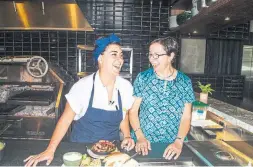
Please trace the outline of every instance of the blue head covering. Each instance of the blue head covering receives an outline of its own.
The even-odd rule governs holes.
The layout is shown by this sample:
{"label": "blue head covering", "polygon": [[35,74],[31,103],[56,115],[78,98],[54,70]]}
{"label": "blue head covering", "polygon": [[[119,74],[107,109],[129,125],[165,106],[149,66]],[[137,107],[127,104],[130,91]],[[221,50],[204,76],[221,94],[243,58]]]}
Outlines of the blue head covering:
{"label": "blue head covering", "polygon": [[97,61],[99,56],[105,49],[109,44],[114,43],[118,43],[120,42],[120,38],[113,34],[109,35],[111,36],[101,38],[96,40],[95,45],[96,43],[96,46],[93,52],[93,56],[97,63]]}

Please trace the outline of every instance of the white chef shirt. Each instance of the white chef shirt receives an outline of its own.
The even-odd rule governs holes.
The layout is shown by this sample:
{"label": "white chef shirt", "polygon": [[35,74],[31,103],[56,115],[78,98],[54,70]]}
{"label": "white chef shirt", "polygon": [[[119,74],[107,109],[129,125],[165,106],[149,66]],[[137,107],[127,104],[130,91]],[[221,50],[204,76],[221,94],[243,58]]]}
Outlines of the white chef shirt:
{"label": "white chef shirt", "polygon": [[[94,94],[92,107],[102,109],[116,111],[116,104],[118,109],[119,108],[118,99],[118,90],[119,90],[121,98],[122,103],[123,115],[123,120],[125,116],[127,112],[131,107],[134,101],[132,84],[127,80],[119,76],[116,77],[113,93],[112,101],[114,101],[113,105],[108,104],[108,95],[106,87],[104,86],[103,85],[99,76],[99,73],[97,72],[95,77],[94,88]],[[88,107],[92,89],[93,83],[93,74],[90,75],[81,79],[73,85],[71,89],[68,94],[65,95],[66,98],[72,109],[76,114],[74,120],[77,120],[81,118],[86,112]]]}

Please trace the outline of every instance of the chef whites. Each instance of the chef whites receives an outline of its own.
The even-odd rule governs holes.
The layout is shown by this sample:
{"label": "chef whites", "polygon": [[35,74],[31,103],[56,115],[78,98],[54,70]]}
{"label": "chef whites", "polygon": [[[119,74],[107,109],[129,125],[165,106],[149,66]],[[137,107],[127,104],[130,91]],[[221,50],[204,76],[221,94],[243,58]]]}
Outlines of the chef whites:
{"label": "chef whites", "polygon": [[76,142],[94,143],[102,139],[108,140],[112,140],[119,139],[119,127],[121,122],[124,118],[127,112],[131,107],[134,99],[132,95],[133,91],[132,85],[126,80],[119,76],[116,77],[116,81],[114,87],[112,100],[108,104],[108,95],[106,87],[102,83],[97,72],[93,74],[81,79],[74,85],[66,97],[71,107],[76,114],[74,119],[75,121],[71,135],[71,141]]}

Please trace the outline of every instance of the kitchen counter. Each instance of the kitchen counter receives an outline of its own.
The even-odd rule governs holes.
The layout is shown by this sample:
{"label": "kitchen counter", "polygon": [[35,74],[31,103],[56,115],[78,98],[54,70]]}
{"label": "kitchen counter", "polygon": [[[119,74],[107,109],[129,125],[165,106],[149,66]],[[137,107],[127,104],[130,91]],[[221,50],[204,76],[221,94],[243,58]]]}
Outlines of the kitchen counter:
{"label": "kitchen counter", "polygon": [[252,104],[253,99],[248,98],[244,97],[243,99],[230,98],[223,95],[219,93],[215,92],[213,92],[212,95],[209,95],[210,97],[223,102],[227,103],[240,108],[253,112],[253,102]]}
{"label": "kitchen counter", "polygon": [[208,106],[208,111],[209,111],[223,118],[227,121],[234,125],[236,125],[248,131],[253,133],[253,112],[251,112],[247,110],[241,108],[224,102],[216,99],[210,98],[208,100],[209,108]]}
{"label": "kitchen counter", "polygon": [[[23,166],[24,164],[23,160],[29,156],[30,155],[32,155],[37,154],[45,149],[48,143],[48,141],[29,140],[28,141],[18,140],[7,140],[5,141],[6,143],[5,154],[3,159],[0,163],[1,166]],[[142,164],[146,166],[148,164],[152,164],[152,166],[164,164],[173,165],[179,164],[183,164],[183,162],[191,162],[193,158],[193,154],[189,149],[187,146],[184,146],[183,150],[180,156],[177,161],[173,160],[169,161],[162,158],[162,156],[163,152],[166,147],[166,144],[152,144],[152,150],[149,154],[148,156],[138,156],[134,158],[141,164]],[[63,164],[62,158],[63,154],[67,152],[76,151],[82,153],[86,153],[86,145],[84,144],[78,143],[62,142],[59,146],[55,154],[55,155],[54,159],[50,165],[51,166],[59,166]],[[38,164],[45,166],[46,162],[45,161]]]}
{"label": "kitchen counter", "polygon": [[[234,99],[232,99],[229,101],[227,98],[227,102],[220,96],[216,95],[213,97],[209,97],[208,100],[209,107],[206,109],[209,111],[224,119],[226,121],[232,124],[242,128],[252,133],[253,133],[253,109],[251,110],[251,105],[252,107],[253,107],[253,102],[252,105],[250,104],[246,110],[244,106],[243,108],[241,108],[242,104],[240,107],[238,100]],[[197,92],[196,95],[197,99],[199,98],[199,94]]]}
{"label": "kitchen counter", "polygon": [[[219,140],[212,140],[208,141],[191,141],[187,143],[188,147],[204,162],[204,165],[209,166],[247,166],[250,162],[249,157],[247,161],[244,157],[246,156],[242,157],[234,151],[233,152],[233,148],[228,145],[224,142]],[[242,143],[240,142],[234,142],[234,144],[237,143]]]}
{"label": "kitchen counter", "polygon": [[251,141],[225,141],[226,143],[237,150],[238,150],[244,154],[251,158],[253,158],[253,140]]}

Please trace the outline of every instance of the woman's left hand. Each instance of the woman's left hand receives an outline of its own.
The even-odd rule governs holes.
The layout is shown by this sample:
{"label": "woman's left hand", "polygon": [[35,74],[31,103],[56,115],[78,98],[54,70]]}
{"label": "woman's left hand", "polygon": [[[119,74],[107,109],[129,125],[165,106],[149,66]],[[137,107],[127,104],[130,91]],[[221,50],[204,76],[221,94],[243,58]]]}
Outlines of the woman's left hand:
{"label": "woman's left hand", "polygon": [[176,160],[179,156],[181,153],[183,145],[183,142],[180,140],[175,140],[175,142],[169,145],[165,150],[163,156],[166,159],[171,160],[173,157],[174,155],[174,160]]}
{"label": "woman's left hand", "polygon": [[124,138],[121,144],[121,148],[123,149],[123,148],[127,150],[128,151],[133,149],[135,145],[135,144],[134,140],[130,137],[125,137],[127,138]]}

